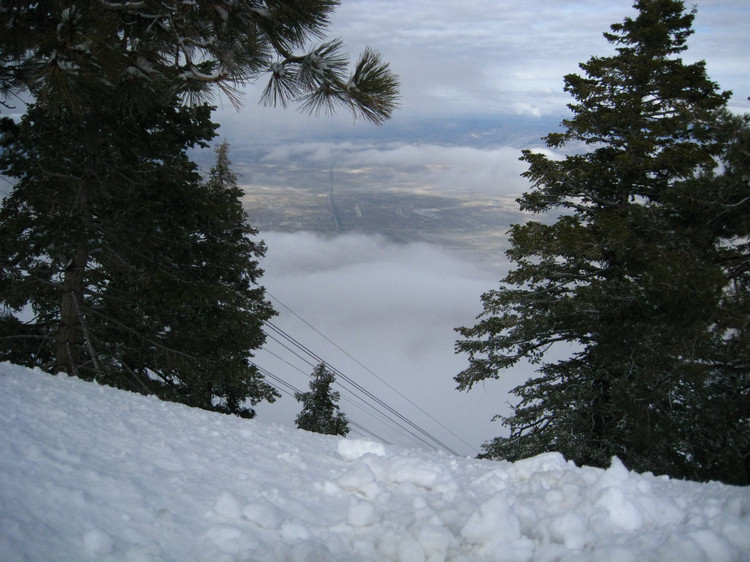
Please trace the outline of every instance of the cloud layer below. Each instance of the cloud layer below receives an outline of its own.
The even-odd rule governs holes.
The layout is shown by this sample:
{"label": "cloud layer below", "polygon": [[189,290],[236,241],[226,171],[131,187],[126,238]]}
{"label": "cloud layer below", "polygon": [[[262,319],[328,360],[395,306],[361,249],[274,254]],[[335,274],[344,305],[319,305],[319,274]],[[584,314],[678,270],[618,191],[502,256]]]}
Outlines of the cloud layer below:
{"label": "cloud layer below", "polygon": [[[508,391],[529,375],[523,367],[503,380],[482,386],[468,393],[456,392],[453,377],[466,366],[466,358],[453,354],[457,326],[471,325],[481,309],[480,294],[496,286],[501,272],[486,269],[466,261],[440,247],[427,244],[394,244],[375,236],[351,235],[326,238],[303,232],[291,234],[268,232],[262,234],[269,248],[263,266],[266,272],[262,280],[281,315],[273,322],[339,370],[463,454],[475,455],[481,443],[503,432],[499,424],[489,422],[496,413],[507,412]],[[306,391],[312,367],[271,340],[265,351],[258,352],[257,363],[301,390]],[[411,446],[419,445],[392,426],[362,410],[359,402],[344,391],[341,407],[352,419],[387,439]],[[289,424],[299,410],[298,402],[286,395],[278,403],[259,408],[259,418]]]}

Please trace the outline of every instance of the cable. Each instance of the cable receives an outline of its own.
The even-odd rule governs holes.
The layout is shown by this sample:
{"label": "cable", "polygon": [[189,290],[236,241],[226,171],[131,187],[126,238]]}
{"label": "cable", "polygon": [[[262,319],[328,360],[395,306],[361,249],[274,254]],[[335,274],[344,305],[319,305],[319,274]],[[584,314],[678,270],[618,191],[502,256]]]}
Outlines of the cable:
{"label": "cable", "polygon": [[288,306],[279,300],[278,298],[266,291],[266,294],[301,321],[316,333],[353,361],[367,372],[376,378],[403,399],[416,408],[426,416],[470,448],[474,450],[473,446],[442,423],[394,387],[363,364],[303,318]]}
{"label": "cable", "polygon": [[[417,440],[429,447],[434,448],[430,443],[401,424],[388,415],[388,413],[368,402],[354,391],[341,383],[341,379],[349,379],[337,370],[326,363],[327,367],[336,374],[339,375],[337,382],[341,389],[366,406],[378,414],[385,421],[391,424],[412,438]],[[298,354],[282,343],[276,338],[272,337],[272,339],[297,356],[307,363],[312,366],[313,364],[303,358]],[[357,405],[351,402],[352,406],[356,407],[366,414],[371,415],[371,414]],[[318,360],[318,364],[326,362],[316,355],[315,356]],[[378,436],[379,439],[387,444],[391,444],[385,439]],[[285,362],[301,372],[304,372],[282,359]],[[372,431],[361,428],[371,434],[376,435]],[[281,332],[284,336],[293,339],[282,331]],[[271,353],[278,358],[278,355]],[[276,379],[276,376],[270,377]]]}
{"label": "cable", "polygon": [[[292,392],[276,387],[279,390],[296,399],[295,393],[302,393],[302,391],[259,365],[253,363],[254,366],[265,376],[274,380],[292,390]],[[380,415],[382,421],[389,422],[404,430],[404,428],[396,424],[384,413],[374,408],[362,398],[346,387],[341,387],[347,394],[351,394],[353,398],[362,402],[368,407]],[[266,349],[265,351],[284,362],[304,375],[309,377],[309,374],[288,362],[278,355]],[[353,402],[349,402],[349,406],[357,409],[367,415],[374,418],[375,416],[358,404]],[[387,444],[391,444],[389,441],[375,434],[371,431],[361,426],[358,426],[364,431],[379,439]]]}
{"label": "cable", "polygon": [[[342,380],[359,389],[365,390],[341,372],[333,367],[316,354],[303,345],[294,338],[276,326],[271,325],[270,327],[283,337],[316,360],[317,364],[324,363],[338,378],[337,382],[342,389],[364,404],[378,413],[386,420],[412,437],[429,447],[434,448],[430,443],[406,427],[372,404],[366,401],[352,390],[342,384]],[[275,341],[312,367],[314,364],[306,360],[297,353],[274,337],[269,336]],[[376,402],[380,403],[389,411],[396,412],[393,409],[382,401],[376,398]],[[408,422],[405,417],[398,415]],[[369,391],[363,392],[367,395]]]}
{"label": "cable", "polygon": [[[265,325],[269,327],[296,347],[315,359],[319,363],[326,363],[332,371],[342,380],[346,382],[373,401],[392,414],[419,433],[448,452],[456,456],[462,456],[440,440],[418,425],[407,418],[388,404],[358,383],[337,369],[328,364],[323,359],[297,340],[276,326],[271,321],[266,321]],[[431,447],[430,443],[410,430],[401,426],[398,422],[394,422],[420,441]],[[269,337],[284,347],[302,360],[307,362],[303,357],[281,342],[276,338],[271,336]]]}

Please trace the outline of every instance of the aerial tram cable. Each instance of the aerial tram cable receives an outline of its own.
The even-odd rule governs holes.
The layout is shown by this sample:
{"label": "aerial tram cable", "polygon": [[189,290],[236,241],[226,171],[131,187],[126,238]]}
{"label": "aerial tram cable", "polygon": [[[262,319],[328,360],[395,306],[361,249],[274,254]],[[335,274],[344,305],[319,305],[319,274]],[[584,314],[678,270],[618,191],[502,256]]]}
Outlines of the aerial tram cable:
{"label": "aerial tram cable", "polygon": [[[343,385],[338,381],[340,387],[353,398],[360,402],[380,416],[381,420],[391,424],[397,429],[428,446],[434,448],[431,444],[407,428],[391,417],[387,413],[368,402],[351,389]],[[306,359],[272,335],[266,334],[266,335],[310,366],[314,364]],[[278,355],[268,350],[264,350],[268,353],[274,356],[301,373],[308,376],[309,374]],[[257,365],[256,366],[262,373],[270,375],[270,378],[280,381],[283,380]],[[373,417],[373,415],[364,408],[352,401],[351,405],[357,408],[364,413]],[[345,379],[349,377],[347,377],[334,368],[329,366],[330,369]],[[373,432],[361,426],[358,426],[370,435],[376,436]],[[283,337],[293,340],[290,336],[279,330]],[[313,354],[318,363],[325,362],[315,354]],[[379,436],[377,438],[387,444],[391,444],[389,441]],[[284,380],[283,384],[295,388]],[[308,349],[308,353],[312,353]]]}
{"label": "aerial tram cable", "polygon": [[[377,418],[374,414],[350,399],[349,395],[356,400],[363,403],[368,408],[379,414],[380,420],[396,425],[394,421],[385,414],[368,403],[360,396],[356,394],[349,388],[339,385],[347,394],[341,398],[345,398],[351,407],[356,408],[361,412],[373,418]],[[293,369],[308,377],[311,376],[309,372],[304,371],[295,365],[286,360],[277,353],[275,353],[269,349],[263,349],[264,352],[287,364]],[[270,375],[270,372],[256,364],[254,364],[259,370]],[[285,381],[284,384],[295,389],[296,392],[302,392]],[[270,377],[278,380],[278,377],[273,375]],[[294,397],[294,395],[287,392],[288,395]]]}
{"label": "aerial tram cable", "polygon": [[[291,343],[315,359],[317,364],[324,363],[339,378],[338,383],[342,389],[347,391],[367,406],[379,413],[388,421],[429,447],[435,449],[434,445],[409,429],[372,404],[367,402],[341,382],[346,382],[388,411],[449,452],[457,456],[461,456],[418,426],[380,399],[333,366],[327,363],[319,356],[310,350],[284,331],[268,322],[265,323],[276,332]],[[312,367],[313,363],[306,360],[299,354],[273,336],[268,334],[266,335]]]}
{"label": "aerial tram cable", "polygon": [[[348,383],[378,404],[400,419],[405,423],[448,452],[457,456],[461,456],[457,452],[403,415],[392,407],[346,375],[332,366],[328,365],[333,372],[338,375],[340,379]],[[273,329],[283,337],[318,361],[318,363],[325,362],[322,358],[310,350],[284,331],[267,321],[266,324]],[[400,426],[413,436],[424,443],[434,448],[434,446],[409,430]],[[272,337],[277,343],[278,340]],[[299,354],[294,354],[301,358]]]}
{"label": "aerial tram cable", "polygon": [[324,339],[371,375],[373,376],[403,399],[464,444],[473,449],[475,447],[469,443],[409,398],[358,360],[303,318],[288,306],[266,290],[267,295]]}
{"label": "aerial tram cable", "polygon": [[[342,372],[329,365],[332,371],[339,376],[341,380],[345,381],[369,398],[403,421],[408,425],[444,450],[456,456],[461,456],[460,454],[409,419],[349,377]],[[297,340],[279,328],[269,321],[265,321],[265,325],[269,327],[292,344],[312,357],[319,363],[326,363],[323,359]],[[410,433],[429,446],[430,444],[410,431]],[[290,349],[282,343],[275,337],[269,336],[287,349]],[[299,354],[293,352],[298,358],[303,359]]]}
{"label": "aerial tram cable", "polygon": [[[361,396],[347,386],[341,383],[342,379],[345,381],[349,378],[336,369],[326,364],[331,371],[338,376],[337,382],[341,389],[363,404],[364,406],[378,414],[382,420],[390,424],[413,440],[418,441],[434,450],[434,445],[413,431],[406,427],[387,413],[373,404],[367,401]],[[365,413],[372,416],[367,410],[353,402],[350,404],[356,407]],[[378,437],[381,441],[390,444],[386,439]],[[393,410],[386,405],[385,410]],[[373,433],[369,430],[364,430],[371,434]],[[278,341],[275,337],[273,341]],[[276,376],[270,377],[276,379]],[[287,350],[289,347],[284,346]]]}

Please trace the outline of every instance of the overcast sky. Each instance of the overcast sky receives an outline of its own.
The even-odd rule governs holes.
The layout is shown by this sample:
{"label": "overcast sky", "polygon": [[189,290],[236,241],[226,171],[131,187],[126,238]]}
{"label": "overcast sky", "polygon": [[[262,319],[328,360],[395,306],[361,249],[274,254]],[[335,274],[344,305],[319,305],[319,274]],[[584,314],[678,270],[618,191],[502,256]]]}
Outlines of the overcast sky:
{"label": "overcast sky", "polygon": [[[611,24],[634,14],[631,0],[343,0],[333,19],[330,37],[341,37],[354,57],[367,45],[381,51],[401,80],[401,108],[382,128],[353,120],[348,114],[312,119],[291,109],[265,108],[257,105],[264,83],[248,88],[245,106],[238,114],[226,101],[218,114],[222,135],[233,145],[233,160],[248,182],[258,162],[307,167],[324,173],[332,165],[350,170],[370,166],[398,170],[402,183],[436,191],[465,188],[473,192],[516,196],[525,189],[519,157],[521,148],[540,147],[539,137],[552,130],[565,116],[570,97],[563,92],[563,78],[592,56],[612,53],[602,34]],[[454,356],[455,326],[471,325],[481,309],[480,294],[496,287],[502,271],[467,261],[443,248],[421,244],[397,246],[376,238],[353,234],[330,240],[307,233],[284,234],[263,232],[269,247],[263,282],[275,296],[369,369],[365,370],[282,307],[277,324],[463,454],[475,454],[481,443],[503,431],[489,421],[495,413],[507,413],[508,390],[531,374],[528,366],[504,375],[502,381],[490,381],[468,394],[455,391],[453,377],[466,366],[465,357]],[[734,90],[733,111],[750,111],[750,74],[747,67],[750,3],[746,0],[701,0],[685,61],[706,60],[708,75],[724,89]],[[261,351],[258,362],[306,391],[305,373],[313,370],[279,346],[268,345],[282,360]],[[286,395],[279,404],[259,409],[260,419],[290,423],[299,406]],[[354,419],[394,438],[390,430],[358,409],[345,393],[343,407]],[[413,399],[417,406],[405,402],[368,370]],[[460,440],[420,412],[422,408],[459,435]]]}
{"label": "overcast sky", "polygon": [[[264,108],[257,105],[264,82],[247,89],[245,106],[238,115],[226,101],[220,115],[227,136],[235,142],[299,138],[303,133],[307,137],[334,139],[344,136],[372,134],[393,139],[404,133],[402,127],[413,127],[415,121],[428,122],[437,130],[468,118],[482,117],[485,121],[510,122],[515,117],[547,118],[556,124],[564,114],[570,98],[563,90],[563,75],[579,71],[578,64],[593,56],[611,53],[611,47],[601,34],[613,23],[635,13],[629,0],[411,0],[343,0],[333,17],[329,37],[341,37],[354,58],[368,45],[380,51],[401,79],[401,108],[381,130],[361,123],[353,127],[351,117],[342,113],[334,118],[303,119],[296,111]],[[750,111],[750,73],[746,72],[750,21],[750,3],[745,0],[697,0],[698,11],[684,60],[706,60],[709,76],[723,88],[734,91],[732,106],[737,111]]]}

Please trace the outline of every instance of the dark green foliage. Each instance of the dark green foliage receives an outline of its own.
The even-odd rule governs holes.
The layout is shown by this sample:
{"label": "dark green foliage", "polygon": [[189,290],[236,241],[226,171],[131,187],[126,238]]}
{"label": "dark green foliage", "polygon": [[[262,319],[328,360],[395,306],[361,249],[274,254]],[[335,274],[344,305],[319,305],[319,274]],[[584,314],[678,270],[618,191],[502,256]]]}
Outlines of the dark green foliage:
{"label": "dark green foliage", "polygon": [[[253,412],[245,405],[276,396],[249,361],[250,353],[264,342],[261,324],[274,314],[257,281],[261,274],[257,260],[264,254],[264,246],[251,240],[256,232],[247,225],[239,200],[240,192],[228,168],[227,145],[220,147],[217,165],[204,183],[184,152],[192,145],[206,145],[216,127],[210,120],[211,107],[180,108],[174,105],[145,104],[136,116],[106,109],[95,115],[93,122],[57,111],[52,115],[39,106],[31,106],[18,128],[5,134],[0,164],[4,173],[19,180],[0,211],[0,304],[16,316],[6,316],[0,325],[0,357],[51,371],[63,370],[77,376],[198,406],[251,416]],[[83,150],[70,151],[71,138],[83,145]]]}
{"label": "dark green foliage", "polygon": [[0,2],[0,94],[6,107],[19,92],[34,100],[20,124],[0,120],[3,148],[0,171],[18,182],[0,210],[0,357],[209,408],[251,416],[250,404],[276,396],[249,361],[250,353],[264,342],[261,325],[273,312],[256,280],[262,275],[257,263],[266,248],[250,238],[257,233],[246,224],[224,144],[209,180],[203,183],[185,151],[195,145],[207,146],[216,128],[204,103],[218,88],[237,103],[237,87],[268,73],[274,102],[295,101],[313,112],[339,104],[377,124],[388,118],[396,105],[398,80],[378,55],[367,49],[350,77],[346,73],[347,61],[337,40],[314,48],[306,55],[294,54],[312,39],[322,39],[336,0],[241,1],[216,4],[212,0],[143,2],[53,0],[41,2]]}
{"label": "dark green foliage", "polygon": [[[366,49],[349,74],[349,61],[337,40],[310,47],[309,41],[322,39],[338,0],[283,0],[268,2],[246,0],[218,3],[212,0],[138,2],[89,0],[0,1],[0,9],[0,94],[11,95],[26,88],[51,109],[63,108],[83,115],[104,97],[122,109],[130,108],[146,97],[166,103],[176,95],[191,102],[206,101],[216,86],[236,104],[242,97],[236,88],[269,75],[266,103],[297,102],[313,113],[340,105],[373,122],[381,123],[389,118],[398,101],[398,80],[377,52]],[[294,51],[310,50],[302,55]]]}
{"label": "dark green foliage", "polygon": [[[484,312],[475,326],[460,328],[457,350],[468,353],[470,366],[455,378],[463,390],[525,360],[539,365],[538,376],[513,391],[521,399],[505,422],[511,435],[485,444],[486,457],[516,459],[556,449],[578,463],[606,466],[615,454],[631,468],[682,477],[748,484],[750,477],[747,274],[748,230],[747,121],[727,115],[724,108],[728,96],[706,77],[704,63],[684,64],[680,58],[694,16],[675,0],[636,1],[637,17],[612,26],[606,38],[617,46],[617,55],[593,58],[581,66],[586,76],[566,75],[566,89],[576,99],[564,131],[547,136],[548,147],[588,145],[588,150],[555,161],[540,153],[523,152],[533,189],[520,199],[521,209],[538,213],[554,211],[560,216],[551,224],[536,222],[513,226],[508,256],[517,264],[498,288],[483,295]],[[717,160],[725,166],[717,175]]]}
{"label": "dark green foliage", "polygon": [[304,430],[325,434],[345,436],[349,433],[348,422],[344,414],[339,411],[338,401],[340,397],[339,393],[331,390],[331,386],[335,381],[334,375],[321,363],[315,369],[312,375],[313,379],[310,383],[310,392],[296,393],[295,398],[304,405],[302,410],[295,420],[297,427]]}

